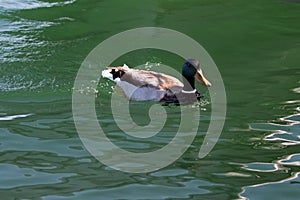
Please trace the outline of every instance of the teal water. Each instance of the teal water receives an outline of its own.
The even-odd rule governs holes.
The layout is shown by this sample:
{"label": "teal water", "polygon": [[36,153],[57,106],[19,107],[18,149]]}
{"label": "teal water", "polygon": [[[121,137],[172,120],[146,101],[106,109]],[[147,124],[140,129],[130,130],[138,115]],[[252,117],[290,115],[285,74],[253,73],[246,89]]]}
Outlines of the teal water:
{"label": "teal water", "polygon": [[[141,1],[55,0],[42,1],[34,0],[0,0],[0,168],[0,199],[181,199],[298,199],[300,194],[299,186],[300,158],[299,144],[300,122],[300,71],[299,65],[300,5],[298,1],[262,0],[247,1],[235,0],[230,1],[210,0],[192,1],[172,0]],[[102,41],[122,31],[145,26],[163,27],[179,31],[193,38],[207,50],[216,63],[221,73],[226,88],[227,100],[227,113],[226,122],[221,137],[212,151],[203,159],[196,158],[209,122],[210,105],[202,101],[201,127],[192,145],[176,162],[156,172],[137,174],[124,173],[107,167],[98,161],[85,149],[75,129],[72,112],[72,89],[76,74],[81,64],[90,51]],[[114,84],[101,79],[98,85],[99,96],[95,99],[98,117],[113,141],[123,147],[134,151],[158,149],[168,142],[176,129],[178,108],[174,107],[166,108],[170,115],[166,125],[166,135],[143,141],[125,137],[114,124],[113,119],[107,106]],[[157,51],[141,50],[121,57],[113,63],[134,66],[148,63],[167,63],[180,72],[182,60],[173,55]],[[131,103],[130,108],[132,117],[138,124],[145,125],[149,119],[143,117],[151,105],[150,103]],[[209,96],[206,89],[198,85],[198,89],[206,96],[204,100],[209,102]]]}

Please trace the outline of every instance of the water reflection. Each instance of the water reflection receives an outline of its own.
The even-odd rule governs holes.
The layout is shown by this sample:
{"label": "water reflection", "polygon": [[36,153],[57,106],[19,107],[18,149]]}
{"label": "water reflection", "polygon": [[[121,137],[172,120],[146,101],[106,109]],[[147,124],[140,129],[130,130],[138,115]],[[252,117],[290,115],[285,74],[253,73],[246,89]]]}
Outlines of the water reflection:
{"label": "water reflection", "polygon": [[287,145],[285,146],[291,145],[295,145],[300,143],[300,114],[295,114],[290,116],[284,117],[279,119],[279,123],[254,123],[250,125],[250,128],[254,130],[259,130],[263,131],[272,132],[271,134],[267,135],[264,139],[264,140],[273,141],[280,141],[282,145]]}
{"label": "water reflection", "polygon": [[[300,154],[298,150],[293,147],[300,143],[300,113],[295,114],[281,118],[277,122],[267,123],[254,123],[250,125],[251,129],[260,131],[271,132],[271,133],[266,135],[263,140],[271,142],[276,142],[280,144],[282,148],[288,149],[285,151],[291,153],[290,155],[280,156],[278,160],[272,161],[272,163],[251,163],[245,164],[242,168],[248,171],[253,171],[257,172],[270,173],[274,175],[274,178],[270,178],[271,181],[266,181],[260,184],[256,184],[244,187],[242,192],[240,195],[241,198],[260,199],[298,199],[300,193],[299,188],[300,178],[299,174],[300,158]],[[276,177],[276,174],[284,174],[288,175],[288,178],[284,178],[281,176]]]}
{"label": "water reflection", "polygon": [[35,185],[42,184],[51,184],[60,183],[62,178],[69,177],[75,175],[74,173],[58,173],[54,174],[52,173],[40,172],[33,169],[27,168],[21,168],[15,165],[9,164],[0,164],[0,189],[6,189],[13,188],[21,186]]}
{"label": "water reflection", "polygon": [[278,170],[279,168],[280,167],[276,164],[270,163],[248,163],[250,164],[245,164],[243,168],[250,171],[267,172],[273,172]]}
{"label": "water reflection", "polygon": [[290,155],[283,159],[279,160],[279,163],[283,165],[298,166],[300,166],[300,153],[296,153],[298,154],[294,154]]}
{"label": "water reflection", "polygon": [[241,198],[246,197],[246,198],[255,199],[263,199],[261,200],[268,199],[287,199],[291,200],[296,199],[298,200],[299,198],[300,193],[299,189],[300,179],[300,174],[299,172],[294,174],[289,178],[275,182],[270,182],[251,186],[245,187],[240,195]]}
{"label": "water reflection", "polygon": [[155,184],[131,184],[123,185],[111,188],[103,189],[95,189],[82,191],[78,192],[74,192],[73,196],[68,197],[62,196],[53,195],[44,197],[45,200],[56,199],[97,199],[101,196],[101,199],[147,199],[182,198],[187,199],[193,195],[198,194],[207,194],[211,192],[206,189],[201,188],[201,187],[209,185],[209,183],[204,181],[198,180],[189,180],[181,183],[181,187],[163,185]]}

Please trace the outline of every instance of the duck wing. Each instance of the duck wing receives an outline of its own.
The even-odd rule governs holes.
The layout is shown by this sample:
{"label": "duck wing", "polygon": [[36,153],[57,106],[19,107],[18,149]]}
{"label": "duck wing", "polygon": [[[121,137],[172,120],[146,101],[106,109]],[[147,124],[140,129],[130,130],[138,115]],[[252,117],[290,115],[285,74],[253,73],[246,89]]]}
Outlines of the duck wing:
{"label": "duck wing", "polygon": [[183,87],[183,83],[181,82],[176,78],[166,74],[157,72],[149,71],[134,69],[129,68],[128,66],[124,64],[123,66],[113,67],[107,67],[107,69],[102,71],[102,76],[111,80],[117,83],[117,84],[121,84],[121,82],[125,82],[129,84],[133,87],[147,87],[152,88],[159,91],[166,91],[172,93],[180,93]]}
{"label": "duck wing", "polygon": [[177,78],[161,73],[150,71],[131,69],[130,69],[121,77],[121,81],[125,81],[137,87],[153,87],[159,90],[170,90],[175,93],[179,92],[181,91],[183,87],[183,83],[178,80]]}

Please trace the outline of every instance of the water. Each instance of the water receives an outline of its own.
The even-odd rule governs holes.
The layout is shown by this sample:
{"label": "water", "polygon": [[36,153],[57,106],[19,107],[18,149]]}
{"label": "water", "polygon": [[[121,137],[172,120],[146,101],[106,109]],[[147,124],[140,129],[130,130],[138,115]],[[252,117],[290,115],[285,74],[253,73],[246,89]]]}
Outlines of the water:
{"label": "water", "polygon": [[[300,159],[299,144],[300,122],[299,55],[300,51],[299,34],[299,6],[298,1],[212,1],[143,1],[53,0],[44,1],[32,0],[0,0],[0,93],[0,189],[1,199],[174,199],[298,199],[300,194],[299,185]],[[122,31],[143,26],[154,26],[170,28],[184,33],[201,43],[214,59],[223,77],[227,93],[228,109],[225,127],[217,144],[207,157],[198,160],[197,155],[209,121],[210,105],[203,102],[201,116],[201,128],[190,148],[175,162],[167,167],[155,172],[139,174],[122,173],[105,166],[90,155],[81,142],[76,131],[72,115],[71,98],[73,83],[80,65],[89,52],[103,40]],[[165,130],[166,134],[151,140],[135,140],[124,136],[114,124],[108,110],[102,106],[104,110],[97,113],[112,139],[121,146],[130,149],[135,144],[135,150],[148,150],[161,148],[172,136],[177,119],[178,108],[174,107],[167,108],[171,114]],[[172,65],[179,72],[182,60],[173,55],[157,51],[145,50],[125,55],[117,60],[114,64],[126,64],[134,66],[146,63],[164,63]],[[141,117],[152,104],[132,103],[130,109],[134,120],[141,125],[146,125],[149,119]],[[106,105],[114,84],[101,80],[98,87],[100,95],[96,98],[97,106]],[[197,85],[198,89],[208,96],[206,89]]]}

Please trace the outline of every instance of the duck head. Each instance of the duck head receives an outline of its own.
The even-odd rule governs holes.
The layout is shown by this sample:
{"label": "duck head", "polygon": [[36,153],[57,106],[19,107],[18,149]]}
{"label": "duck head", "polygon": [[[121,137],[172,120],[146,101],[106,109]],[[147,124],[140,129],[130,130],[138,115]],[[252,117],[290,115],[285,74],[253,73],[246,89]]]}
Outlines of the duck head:
{"label": "duck head", "polygon": [[200,83],[207,87],[211,86],[211,84],[204,76],[202,71],[200,67],[199,61],[195,59],[187,59],[184,63],[182,69],[183,83],[184,85],[183,90],[187,91],[191,91],[195,89],[195,79]]}

